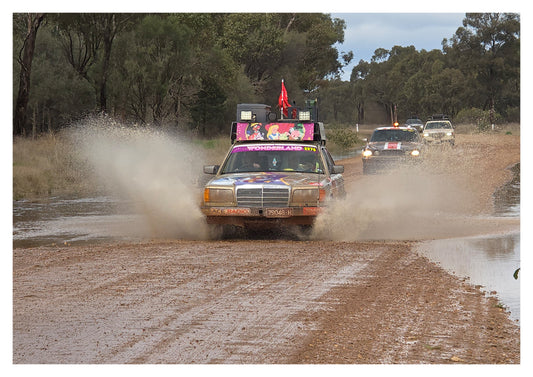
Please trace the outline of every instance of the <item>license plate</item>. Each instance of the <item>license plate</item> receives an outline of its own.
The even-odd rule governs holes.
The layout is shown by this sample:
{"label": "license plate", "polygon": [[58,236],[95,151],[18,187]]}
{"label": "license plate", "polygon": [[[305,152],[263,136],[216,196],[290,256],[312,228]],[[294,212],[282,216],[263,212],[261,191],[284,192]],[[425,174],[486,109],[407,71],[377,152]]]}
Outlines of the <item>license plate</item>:
{"label": "license plate", "polygon": [[292,210],[289,208],[268,208],[266,209],[265,210],[265,215],[266,217],[279,218],[291,217],[292,215]]}

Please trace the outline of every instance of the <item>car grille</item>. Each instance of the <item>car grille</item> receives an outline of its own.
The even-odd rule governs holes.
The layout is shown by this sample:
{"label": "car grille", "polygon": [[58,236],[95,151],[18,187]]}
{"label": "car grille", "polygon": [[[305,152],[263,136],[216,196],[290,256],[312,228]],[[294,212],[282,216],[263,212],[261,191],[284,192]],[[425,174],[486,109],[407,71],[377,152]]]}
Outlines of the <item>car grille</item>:
{"label": "car grille", "polygon": [[290,192],[289,188],[253,187],[255,188],[238,187],[236,191],[237,201],[237,205],[243,207],[284,207],[288,206]]}
{"label": "car grille", "polygon": [[431,132],[430,137],[432,137],[436,139],[440,139],[444,137],[445,135],[445,133],[432,133]]}
{"label": "car grille", "polygon": [[401,150],[384,150],[380,152],[380,155],[385,156],[403,156],[405,153],[405,151]]}

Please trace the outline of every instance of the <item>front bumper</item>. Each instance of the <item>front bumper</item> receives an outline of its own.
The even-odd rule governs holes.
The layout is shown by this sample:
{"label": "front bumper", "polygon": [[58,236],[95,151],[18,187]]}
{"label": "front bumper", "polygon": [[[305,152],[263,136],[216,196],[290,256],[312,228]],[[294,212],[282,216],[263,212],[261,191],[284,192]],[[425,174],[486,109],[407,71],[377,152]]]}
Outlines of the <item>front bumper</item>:
{"label": "front bumper", "polygon": [[384,169],[393,168],[400,165],[408,165],[420,163],[421,159],[420,156],[415,157],[413,156],[373,156],[369,157],[363,158],[363,163],[364,169]]}
{"label": "front bumper", "polygon": [[275,207],[265,208],[243,207],[202,207],[201,210],[205,217],[208,224],[217,224],[226,225],[245,226],[252,224],[265,223],[263,224],[278,223],[292,225],[312,225],[316,217],[323,209],[322,207]]}
{"label": "front bumper", "polygon": [[450,143],[454,143],[455,139],[455,137],[444,134],[431,134],[428,136],[423,136],[424,143],[431,144]]}

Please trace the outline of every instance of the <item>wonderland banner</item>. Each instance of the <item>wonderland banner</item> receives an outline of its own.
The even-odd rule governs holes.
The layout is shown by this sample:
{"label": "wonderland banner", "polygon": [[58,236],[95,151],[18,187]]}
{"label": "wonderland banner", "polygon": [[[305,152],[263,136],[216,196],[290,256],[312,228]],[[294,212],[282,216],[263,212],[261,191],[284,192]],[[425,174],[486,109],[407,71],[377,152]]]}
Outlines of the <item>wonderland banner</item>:
{"label": "wonderland banner", "polygon": [[287,141],[312,141],[314,133],[314,123],[269,123],[265,124],[261,123],[237,123],[236,141],[255,140],[261,140],[272,141],[276,140]]}

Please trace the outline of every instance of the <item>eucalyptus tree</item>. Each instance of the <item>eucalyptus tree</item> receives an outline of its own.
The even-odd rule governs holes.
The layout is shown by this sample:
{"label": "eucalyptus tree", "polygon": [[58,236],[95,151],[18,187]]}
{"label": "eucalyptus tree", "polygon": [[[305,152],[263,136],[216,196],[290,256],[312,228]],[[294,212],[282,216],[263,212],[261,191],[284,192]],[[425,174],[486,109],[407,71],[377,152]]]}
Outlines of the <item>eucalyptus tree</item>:
{"label": "eucalyptus tree", "polygon": [[191,71],[193,52],[191,47],[192,31],[177,19],[166,14],[149,14],[143,16],[134,29],[122,37],[117,43],[117,57],[120,57],[120,62],[114,62],[119,73],[115,81],[125,83],[125,89],[120,93],[116,93],[126,110],[128,115],[142,123],[152,122],[159,124],[175,116],[175,96],[185,78]]}
{"label": "eucalyptus tree", "polygon": [[69,63],[78,74],[92,85],[95,91],[97,110],[101,112],[107,112],[107,83],[110,71],[110,63],[113,43],[117,35],[133,25],[138,15],[133,14],[94,13],[63,13],[50,15],[57,26],[57,36],[62,44],[64,53]]}
{"label": "eucalyptus tree", "polygon": [[[483,108],[488,109],[491,115],[490,122],[494,121],[494,112],[510,104],[519,105],[520,77],[520,15],[513,13],[467,13],[463,21],[463,27],[459,27],[450,41],[444,40],[443,46],[447,54],[456,61],[458,66],[466,75],[474,77],[479,89]],[[502,101],[505,94],[512,97]],[[510,93],[516,93],[513,97]]]}
{"label": "eucalyptus tree", "polygon": [[30,96],[30,88],[32,65],[37,35],[38,30],[45,16],[43,13],[31,14],[23,15],[14,15],[14,27],[25,26],[25,34],[23,40],[22,46],[16,59],[20,66],[18,94],[14,108],[13,121],[13,135],[21,135],[25,133],[28,124],[27,120],[28,116],[27,112],[27,108]]}

